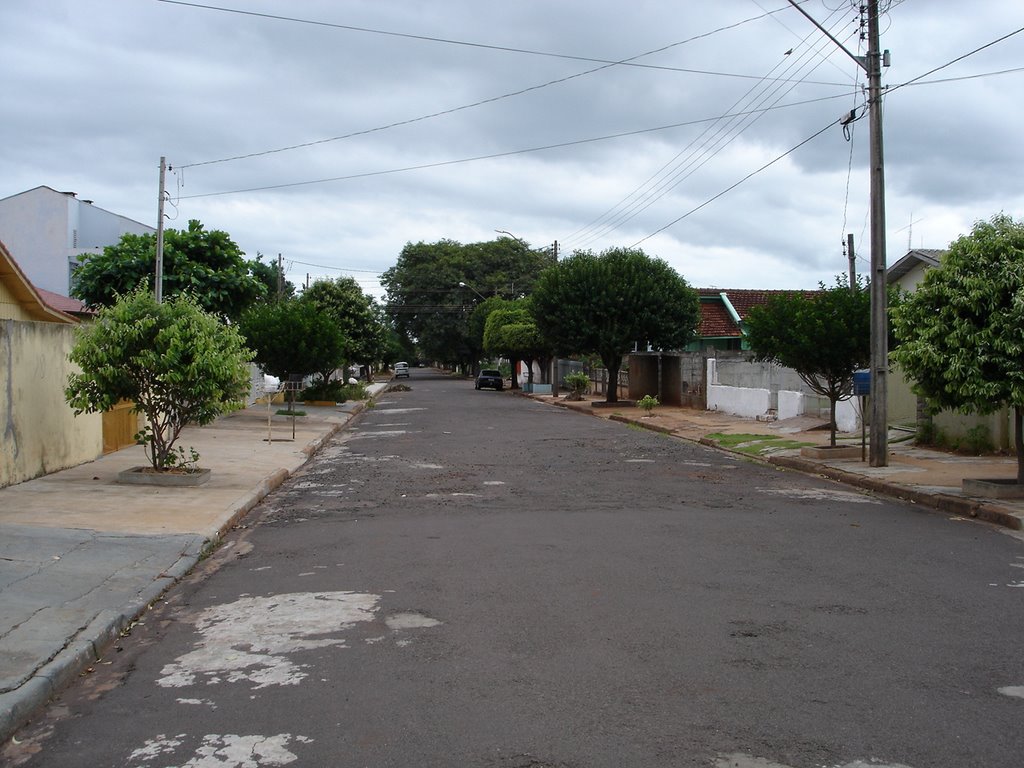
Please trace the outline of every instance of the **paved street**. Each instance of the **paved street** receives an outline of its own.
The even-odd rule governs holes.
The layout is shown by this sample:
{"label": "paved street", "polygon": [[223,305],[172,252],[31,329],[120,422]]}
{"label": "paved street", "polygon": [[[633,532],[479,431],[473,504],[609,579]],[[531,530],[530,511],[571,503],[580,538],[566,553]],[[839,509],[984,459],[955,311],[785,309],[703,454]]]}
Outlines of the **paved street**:
{"label": "paved street", "polygon": [[1019,761],[1019,725],[1024,709],[1024,666],[1014,645],[1024,633],[1024,546],[997,528],[918,509],[805,475],[780,470],[687,442],[503,393],[473,391],[473,383],[414,368],[407,392],[388,392],[250,514],[202,564],[0,756],[12,766],[397,766],[561,767],[680,766],[764,768],[877,765],[917,768],[1014,765]]}

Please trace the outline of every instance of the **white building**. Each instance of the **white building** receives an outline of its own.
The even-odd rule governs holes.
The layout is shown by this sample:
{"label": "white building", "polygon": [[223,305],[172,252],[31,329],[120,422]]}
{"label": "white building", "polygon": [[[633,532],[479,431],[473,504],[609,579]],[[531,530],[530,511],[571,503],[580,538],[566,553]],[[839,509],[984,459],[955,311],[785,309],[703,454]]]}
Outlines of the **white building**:
{"label": "white building", "polygon": [[89,200],[79,200],[74,192],[61,192],[46,186],[41,186],[0,200],[0,239],[15,256],[24,273],[36,287],[65,296],[70,295],[71,274],[82,254],[99,253],[106,246],[116,244],[125,233],[139,234],[154,233],[155,228],[97,207]]}

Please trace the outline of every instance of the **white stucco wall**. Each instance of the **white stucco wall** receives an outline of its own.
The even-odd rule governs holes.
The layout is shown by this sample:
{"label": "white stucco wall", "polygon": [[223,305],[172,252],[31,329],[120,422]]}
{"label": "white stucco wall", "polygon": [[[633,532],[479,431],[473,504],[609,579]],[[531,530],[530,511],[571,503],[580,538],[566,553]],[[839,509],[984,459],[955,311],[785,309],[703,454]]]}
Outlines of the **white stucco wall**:
{"label": "white stucco wall", "polygon": [[[743,417],[754,418],[767,414],[772,407],[772,392],[769,388],[727,386],[719,384],[717,361],[709,358],[707,372],[707,408]],[[809,414],[821,417],[818,397],[809,398],[805,393],[791,390],[778,390],[776,398],[776,415],[780,420]],[[837,403],[836,410],[837,429],[841,432],[854,432],[860,430],[860,416],[859,397]],[[824,415],[827,422],[827,410]]]}

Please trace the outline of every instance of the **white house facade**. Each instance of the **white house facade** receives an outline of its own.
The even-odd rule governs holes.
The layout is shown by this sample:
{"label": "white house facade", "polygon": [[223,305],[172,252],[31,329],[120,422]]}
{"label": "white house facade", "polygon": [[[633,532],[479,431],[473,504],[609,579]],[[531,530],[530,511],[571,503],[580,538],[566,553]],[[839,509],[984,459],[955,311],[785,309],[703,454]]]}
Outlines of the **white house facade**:
{"label": "white house facade", "polygon": [[0,239],[17,258],[24,273],[35,286],[65,296],[70,295],[71,275],[83,254],[100,253],[105,246],[116,244],[125,233],[139,234],[154,233],[155,228],[95,206],[88,200],[79,199],[75,192],[61,192],[46,186],[40,186],[0,200]]}

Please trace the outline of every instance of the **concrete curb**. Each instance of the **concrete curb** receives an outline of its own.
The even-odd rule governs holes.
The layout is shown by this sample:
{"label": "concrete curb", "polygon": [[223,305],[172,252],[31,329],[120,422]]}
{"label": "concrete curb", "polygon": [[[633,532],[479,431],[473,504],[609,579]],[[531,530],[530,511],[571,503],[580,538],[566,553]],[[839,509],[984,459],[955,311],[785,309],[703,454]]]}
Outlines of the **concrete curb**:
{"label": "concrete curb", "polygon": [[[177,561],[144,586],[135,597],[118,610],[102,610],[89,624],[74,636],[60,652],[17,689],[0,695],[0,743],[5,742],[43,708],[55,696],[102,658],[104,653],[169,589],[189,573],[205,553],[217,546],[221,537],[304,464],[291,471],[285,468],[277,469],[230,507],[216,531],[206,535],[197,534],[190,551],[183,552]],[[350,412],[343,423],[335,424],[324,434],[311,441],[301,450],[307,461],[366,407],[362,403]]]}
{"label": "concrete curb", "polygon": [[1022,522],[1019,517],[1003,507],[974,499],[921,491],[894,483],[863,476],[843,470],[794,457],[773,456],[766,459],[770,464],[811,474],[816,474],[843,483],[951,514],[978,519],[1013,530],[1022,530]]}

